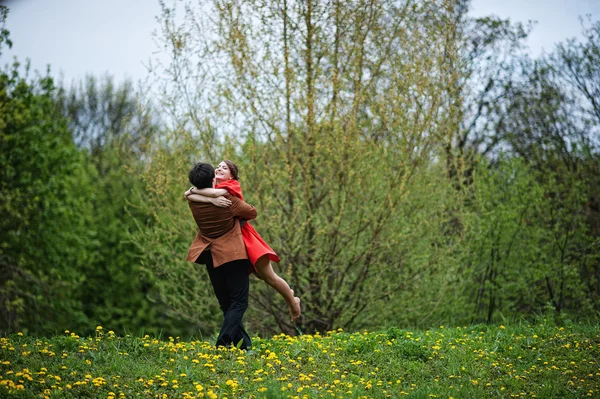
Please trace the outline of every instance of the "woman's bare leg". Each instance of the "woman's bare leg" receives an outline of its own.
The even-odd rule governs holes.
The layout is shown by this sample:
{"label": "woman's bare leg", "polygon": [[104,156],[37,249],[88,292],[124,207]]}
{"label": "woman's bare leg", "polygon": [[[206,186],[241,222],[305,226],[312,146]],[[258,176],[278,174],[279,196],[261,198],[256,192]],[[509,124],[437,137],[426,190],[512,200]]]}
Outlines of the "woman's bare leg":
{"label": "woman's bare leg", "polygon": [[265,282],[276,290],[282,295],[290,310],[290,314],[293,321],[297,320],[301,314],[300,299],[294,296],[294,291],[289,286],[286,281],[276,274],[267,255],[265,255],[258,259],[255,265],[257,271],[260,276]]}

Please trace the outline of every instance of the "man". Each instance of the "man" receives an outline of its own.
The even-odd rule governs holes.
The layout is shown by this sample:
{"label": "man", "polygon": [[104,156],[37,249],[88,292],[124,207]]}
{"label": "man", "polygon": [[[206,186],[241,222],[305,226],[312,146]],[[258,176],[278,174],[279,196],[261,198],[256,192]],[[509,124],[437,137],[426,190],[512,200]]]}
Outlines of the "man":
{"label": "man", "polygon": [[[238,218],[247,220],[254,219],[257,215],[256,209],[252,206],[233,196],[228,194],[224,197],[232,203],[229,207],[218,207],[212,204],[187,201],[199,230],[190,247],[186,260],[206,265],[214,291],[224,315],[224,319],[217,341],[216,346],[240,345],[240,349],[250,349],[251,341],[242,324],[242,318],[248,306],[249,278],[248,270],[251,266],[242,237]],[[214,169],[211,165],[204,163],[197,163],[189,173],[189,180],[196,188],[208,188],[213,187]]]}

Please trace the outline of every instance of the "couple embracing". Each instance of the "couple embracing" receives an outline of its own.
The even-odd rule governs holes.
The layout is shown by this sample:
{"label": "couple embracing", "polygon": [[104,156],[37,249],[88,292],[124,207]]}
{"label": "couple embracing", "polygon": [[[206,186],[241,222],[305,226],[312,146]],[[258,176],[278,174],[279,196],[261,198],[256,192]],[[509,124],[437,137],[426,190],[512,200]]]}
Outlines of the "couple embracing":
{"label": "couple embracing", "polygon": [[215,170],[210,164],[202,163],[196,164],[189,173],[189,180],[194,187],[185,192],[185,196],[199,230],[188,252],[186,260],[206,266],[214,291],[224,316],[223,323],[217,341],[217,346],[236,345],[241,342],[240,349],[247,349],[251,348],[251,341],[242,324],[242,318],[248,306],[249,274],[254,273],[282,295],[289,308],[292,321],[297,320],[301,313],[300,302],[285,280],[278,276],[273,269],[271,262],[280,262],[279,258],[248,221],[257,217],[257,211],[253,206],[244,202],[236,165],[228,160],[223,160]]}

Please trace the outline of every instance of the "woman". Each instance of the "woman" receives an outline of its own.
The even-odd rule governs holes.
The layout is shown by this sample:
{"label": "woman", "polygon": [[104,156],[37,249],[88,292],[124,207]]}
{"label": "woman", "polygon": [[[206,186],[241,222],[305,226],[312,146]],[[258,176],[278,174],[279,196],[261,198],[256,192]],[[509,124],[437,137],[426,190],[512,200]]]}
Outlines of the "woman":
{"label": "woman", "polygon": [[[249,259],[253,266],[258,276],[282,295],[289,308],[292,321],[296,321],[301,314],[300,299],[294,295],[287,282],[274,272],[271,261],[279,262],[280,258],[276,254],[249,223],[245,222],[241,226],[242,235]],[[222,196],[228,193],[243,200],[242,190],[238,180],[238,167],[231,161],[223,160],[215,170],[215,178],[216,184],[214,188],[197,189],[192,187],[184,194],[189,201],[211,203],[217,206],[228,206],[232,203]]]}

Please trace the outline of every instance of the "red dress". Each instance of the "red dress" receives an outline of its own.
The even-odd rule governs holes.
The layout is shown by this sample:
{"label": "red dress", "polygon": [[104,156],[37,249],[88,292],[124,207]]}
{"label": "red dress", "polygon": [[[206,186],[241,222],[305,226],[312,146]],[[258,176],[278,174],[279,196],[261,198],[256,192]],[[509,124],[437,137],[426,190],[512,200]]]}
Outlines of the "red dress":
{"label": "red dress", "polygon": [[[251,265],[255,266],[257,260],[262,256],[267,255],[271,261],[280,262],[280,259],[277,255],[262,238],[250,223],[246,222],[241,229],[243,239]],[[231,179],[218,184],[214,187],[225,189],[232,195],[237,197],[243,201],[243,197],[241,187],[238,181]]]}

